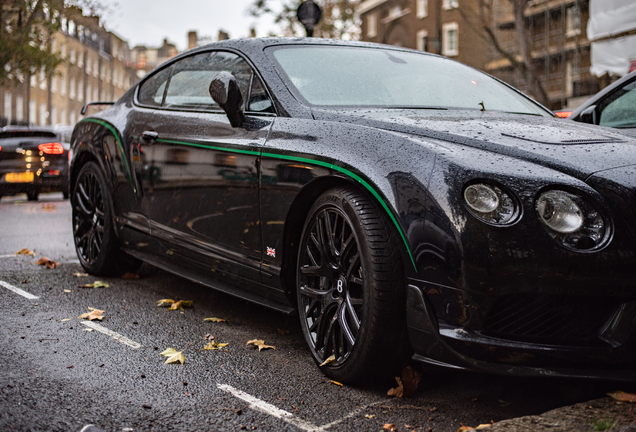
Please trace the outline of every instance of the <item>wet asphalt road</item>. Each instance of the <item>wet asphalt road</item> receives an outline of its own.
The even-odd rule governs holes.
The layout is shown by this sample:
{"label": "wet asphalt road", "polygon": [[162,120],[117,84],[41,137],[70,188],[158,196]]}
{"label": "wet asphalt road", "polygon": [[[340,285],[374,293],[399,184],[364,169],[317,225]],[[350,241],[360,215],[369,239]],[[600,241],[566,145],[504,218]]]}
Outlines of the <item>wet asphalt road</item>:
{"label": "wet asphalt road", "polygon": [[[27,202],[23,195],[0,200],[0,282],[39,297],[31,300],[0,285],[0,355],[4,363],[0,370],[0,431],[79,431],[84,425],[94,424],[107,431],[143,430],[212,431],[254,430],[275,431],[321,430],[338,431],[379,431],[385,423],[394,423],[398,430],[455,431],[463,424],[471,426],[523,415],[538,414],[557,407],[596,398],[616,389],[634,391],[634,387],[615,383],[488,376],[458,372],[425,374],[417,394],[405,400],[386,396],[392,382],[361,387],[338,386],[324,377],[313,363],[305,347],[296,316],[288,316],[246,302],[146,266],[142,267],[140,279],[101,278],[109,288],[78,288],[97,279],[91,276],[74,277],[81,269],[72,247],[70,205],[58,194],[42,194],[39,202]],[[129,346],[106,334],[88,328],[78,316],[90,307],[105,310],[102,327],[130,340]],[[174,312],[155,306],[158,299],[193,300],[194,308]],[[160,352],[169,347],[184,350],[185,364],[165,364]],[[202,351],[207,333],[230,345],[221,351]],[[258,351],[245,343],[252,339],[262,339],[277,349]],[[53,270],[34,264],[42,255],[63,264]],[[36,257],[12,255],[23,247],[36,251]],[[204,322],[205,317],[220,317],[228,321],[223,323]]]}

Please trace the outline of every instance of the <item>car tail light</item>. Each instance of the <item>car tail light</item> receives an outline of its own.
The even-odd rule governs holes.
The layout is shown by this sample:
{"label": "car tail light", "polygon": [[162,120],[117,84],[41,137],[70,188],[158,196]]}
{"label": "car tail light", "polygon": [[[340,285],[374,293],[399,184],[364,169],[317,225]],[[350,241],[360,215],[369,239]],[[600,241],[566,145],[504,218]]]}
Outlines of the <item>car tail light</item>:
{"label": "car tail light", "polygon": [[572,111],[557,111],[555,112],[556,116],[557,116],[561,118],[567,118],[571,116],[572,115]]}
{"label": "car tail light", "polygon": [[48,175],[51,176],[57,176],[61,175],[61,171],[59,170],[50,170],[49,172],[48,170]]}
{"label": "car tail light", "polygon": [[46,154],[52,154],[57,155],[62,154],[64,153],[64,149],[62,145],[61,144],[56,142],[51,142],[53,143],[48,143],[40,144],[38,147],[39,150]]}

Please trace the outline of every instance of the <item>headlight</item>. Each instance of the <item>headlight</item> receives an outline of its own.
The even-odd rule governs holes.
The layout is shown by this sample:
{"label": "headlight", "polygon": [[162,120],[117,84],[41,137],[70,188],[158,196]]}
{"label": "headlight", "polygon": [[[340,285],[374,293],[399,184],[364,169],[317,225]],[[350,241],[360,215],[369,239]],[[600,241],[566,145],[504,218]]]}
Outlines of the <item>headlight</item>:
{"label": "headlight", "polygon": [[484,222],[495,225],[507,225],[516,221],[520,212],[520,208],[512,194],[507,192],[500,187],[493,184],[483,183],[475,183],[466,187],[463,194],[465,202],[471,213]]}
{"label": "headlight", "polygon": [[576,194],[560,190],[551,190],[541,193],[536,201],[535,207],[539,218],[546,228],[548,233],[561,245],[571,250],[582,251],[596,249],[602,246],[608,235],[607,222],[590,201]]}

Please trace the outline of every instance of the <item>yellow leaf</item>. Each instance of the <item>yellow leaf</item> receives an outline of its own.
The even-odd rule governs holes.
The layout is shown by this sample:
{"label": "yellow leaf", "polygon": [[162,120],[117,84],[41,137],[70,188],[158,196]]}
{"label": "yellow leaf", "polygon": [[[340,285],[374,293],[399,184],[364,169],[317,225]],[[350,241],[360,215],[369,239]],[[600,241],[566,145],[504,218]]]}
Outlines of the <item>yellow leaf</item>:
{"label": "yellow leaf", "polygon": [[415,370],[410,367],[412,366],[407,366],[402,370],[402,374],[401,378],[395,377],[398,384],[398,387],[390,389],[387,393],[388,396],[403,397],[408,397],[412,395],[416,392],[422,375],[421,372]]}
{"label": "yellow leaf", "polygon": [[324,362],[319,365],[321,367],[331,363],[335,361],[336,360],[335,355],[336,354],[333,354],[327,358]]}
{"label": "yellow leaf", "polygon": [[382,430],[387,431],[396,431],[397,429],[395,425],[396,424],[384,424],[382,428]]}
{"label": "yellow leaf", "polygon": [[334,384],[339,386],[343,386],[343,384],[339,382],[332,380],[329,381]]}
{"label": "yellow leaf", "polygon": [[66,293],[70,293],[73,291],[66,289],[62,290]]}
{"label": "yellow leaf", "polygon": [[90,275],[88,273],[84,273],[76,272],[72,274],[74,275],[72,276],[79,277],[86,277]]}
{"label": "yellow leaf", "polygon": [[372,414],[366,414],[365,417],[370,419],[376,417],[376,415]]}
{"label": "yellow leaf", "polygon": [[218,341],[212,340],[202,349],[207,350],[217,350],[224,347],[228,345],[228,343],[220,343],[216,342]]}
{"label": "yellow leaf", "polygon": [[179,363],[183,364],[185,360],[185,358],[182,354],[183,351],[177,351],[173,348],[167,348],[167,349],[160,353],[160,355],[167,357],[166,361],[163,363],[167,364],[174,363],[180,362]]}
{"label": "yellow leaf", "polygon": [[387,393],[388,396],[393,396],[398,397],[400,398],[404,396],[404,390],[402,381],[400,377],[395,377],[395,379],[398,385],[396,388],[391,388]]}
{"label": "yellow leaf", "polygon": [[20,255],[35,256],[35,253],[32,251],[26,248],[24,248],[19,251],[14,253],[16,255]]}
{"label": "yellow leaf", "polygon": [[61,265],[61,263],[57,262],[51,260],[46,257],[42,257],[35,263],[38,265],[46,266],[47,268],[52,269],[56,268],[56,267]]}
{"label": "yellow leaf", "polygon": [[491,426],[491,424],[481,424],[475,429],[483,429],[487,428]]}
{"label": "yellow leaf", "polygon": [[220,322],[226,322],[226,319],[219,318],[213,317],[209,317],[211,318],[205,318],[204,321],[213,322],[217,323]]}
{"label": "yellow leaf", "polygon": [[275,349],[275,347],[273,346],[266,345],[264,342],[264,340],[258,340],[254,339],[247,342],[246,345],[253,344],[253,345],[258,347],[259,351],[259,352],[264,349]]}
{"label": "yellow leaf", "polygon": [[78,287],[83,288],[106,288],[110,286],[108,285],[110,284],[99,281],[96,281],[90,284],[78,285]]}
{"label": "yellow leaf", "polygon": [[85,313],[77,317],[80,318],[85,318],[89,320],[89,321],[96,320],[100,320],[100,322],[103,318],[103,316],[100,316],[106,311],[92,308],[88,308],[92,311],[89,313]]}
{"label": "yellow leaf", "polygon": [[171,299],[164,299],[157,301],[157,306],[160,307],[164,307],[171,306],[175,301]]}
{"label": "yellow leaf", "polygon": [[636,395],[628,393],[621,391],[617,391],[613,393],[608,393],[608,395],[616,400],[623,402],[633,403],[636,402]]}
{"label": "yellow leaf", "polygon": [[60,322],[64,322],[69,321],[72,319],[61,319]]}
{"label": "yellow leaf", "polygon": [[472,430],[474,430],[474,428],[466,426],[462,426],[456,431],[459,432],[464,432]]}
{"label": "yellow leaf", "polygon": [[194,302],[190,301],[180,300],[181,301],[174,302],[169,308],[169,310],[181,310],[185,308],[189,308],[192,307],[193,303]]}

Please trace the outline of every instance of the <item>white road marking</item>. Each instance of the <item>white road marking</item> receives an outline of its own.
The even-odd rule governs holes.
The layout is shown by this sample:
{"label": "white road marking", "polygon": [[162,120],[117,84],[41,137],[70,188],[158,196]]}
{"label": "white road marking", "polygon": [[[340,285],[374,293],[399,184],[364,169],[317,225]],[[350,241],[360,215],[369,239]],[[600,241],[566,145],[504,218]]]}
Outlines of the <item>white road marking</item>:
{"label": "white road marking", "polygon": [[330,423],[324,425],[319,428],[322,430],[327,430],[327,429],[340,423],[363,412],[368,408],[381,403],[382,401],[378,401],[373,403],[365,405],[357,409],[345,416],[340,419],[334,421]]}
{"label": "white road marking", "polygon": [[122,343],[135,349],[142,347],[142,345],[131,340],[122,335],[117,333],[91,321],[83,321],[80,323],[94,330],[102,333],[107,335],[121,343]]}
{"label": "white road marking", "polygon": [[298,418],[292,414],[239,390],[229,385],[221,384],[217,384],[218,388],[231,394],[238,398],[243,400],[248,403],[250,408],[271,415],[297,427],[302,430],[309,432],[319,432],[323,430],[322,428]]}
{"label": "white road marking", "polygon": [[5,255],[0,255],[0,258],[7,258],[12,257],[16,257],[19,255],[13,254],[9,254]]}
{"label": "white road marking", "polygon": [[0,281],[0,286],[2,286],[28,299],[33,300],[38,299],[39,297],[29,293],[6,282],[2,281]]}

